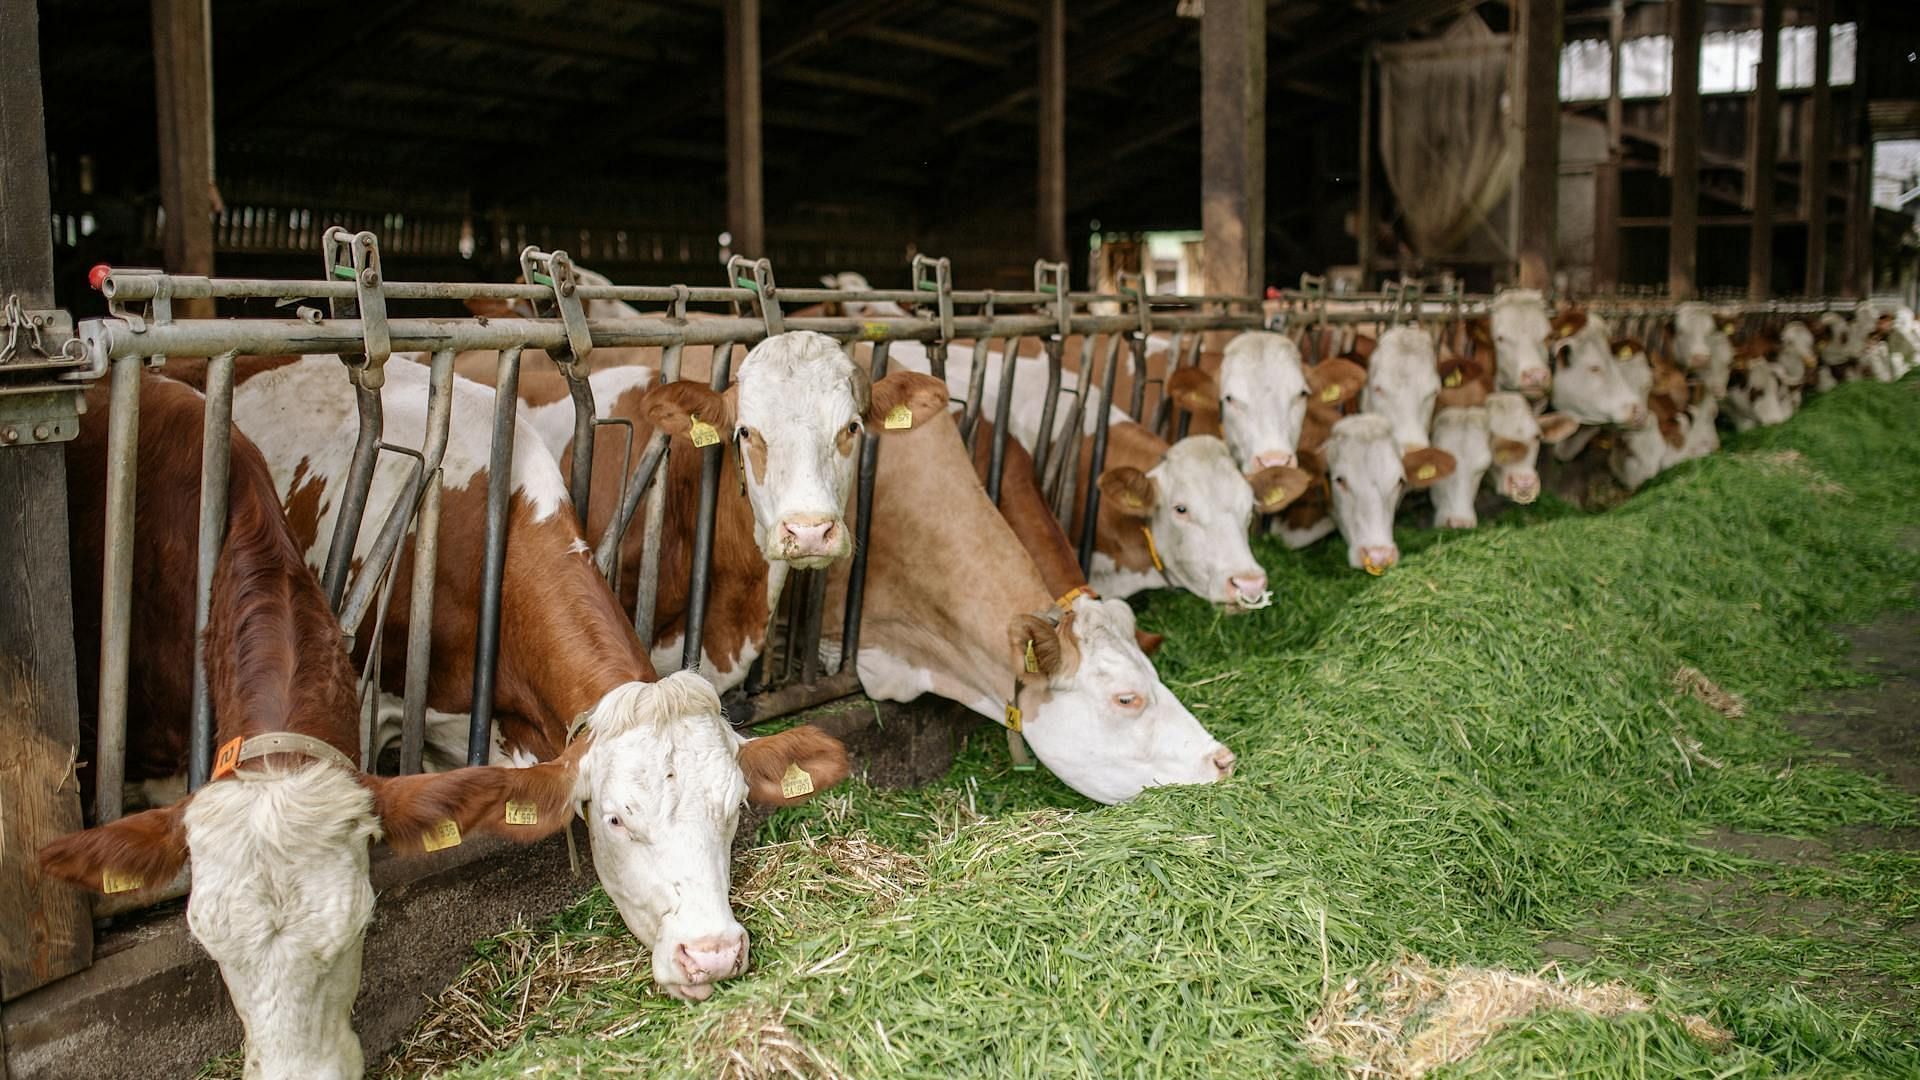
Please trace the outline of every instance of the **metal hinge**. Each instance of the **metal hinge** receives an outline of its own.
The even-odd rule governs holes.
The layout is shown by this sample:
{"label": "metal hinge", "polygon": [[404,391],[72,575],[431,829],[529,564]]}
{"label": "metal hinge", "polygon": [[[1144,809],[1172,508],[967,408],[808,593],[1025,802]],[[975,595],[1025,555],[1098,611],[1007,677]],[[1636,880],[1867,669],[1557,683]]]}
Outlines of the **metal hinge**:
{"label": "metal hinge", "polygon": [[73,319],[67,311],[56,309],[25,309],[18,294],[9,294],[0,313],[0,369],[27,370],[54,367],[70,367],[85,362],[84,346],[75,335]]}

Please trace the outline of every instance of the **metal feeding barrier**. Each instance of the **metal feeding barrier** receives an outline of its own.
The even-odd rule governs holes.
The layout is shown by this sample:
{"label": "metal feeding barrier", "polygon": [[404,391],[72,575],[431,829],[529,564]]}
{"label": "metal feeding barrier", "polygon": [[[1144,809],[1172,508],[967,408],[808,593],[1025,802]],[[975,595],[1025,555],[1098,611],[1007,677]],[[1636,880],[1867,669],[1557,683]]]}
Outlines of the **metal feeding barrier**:
{"label": "metal feeding barrier", "polygon": [[[653,640],[666,499],[647,497],[674,452],[666,435],[654,432],[640,449],[629,420],[598,416],[588,373],[596,347],[658,347],[660,379],[679,380],[686,346],[714,346],[710,387],[728,388],[736,352],[786,330],[813,330],[839,340],[851,357],[867,344],[871,379],[885,377],[899,343],[922,344],[928,370],[943,381],[959,344],[970,341],[971,371],[955,401],[962,438],[974,449],[986,399],[987,357],[1001,356],[986,488],[999,501],[1018,356],[1032,338],[1048,379],[1032,455],[1039,488],[1063,522],[1085,501],[1076,547],[1083,572],[1091,563],[1101,493],[1093,483],[1079,499],[1076,484],[1104,469],[1118,373],[1123,362],[1134,374],[1124,414],[1170,441],[1187,435],[1192,414],[1166,390],[1174,370],[1200,365],[1208,332],[1269,328],[1301,339],[1309,363],[1339,353],[1337,329],[1418,324],[1435,334],[1487,313],[1491,298],[1401,281],[1378,293],[1332,297],[1319,277],[1264,297],[1148,295],[1137,277],[1123,278],[1116,293],[1071,293],[1066,264],[1037,262],[1031,291],[957,290],[948,260],[915,256],[907,289],[779,288],[768,260],[731,259],[720,287],[591,284],[563,251],[522,250],[519,284],[387,282],[374,234],[333,228],[322,237],[324,276],[318,280],[214,278],[121,268],[96,278],[111,313],[79,327],[86,367],[71,379],[112,378],[95,820],[113,821],[122,811],[140,371],[169,357],[208,357],[196,590],[196,649],[189,782],[197,790],[211,773],[214,727],[200,646],[224,532],[235,366],[240,355],[337,354],[356,401],[358,432],[320,580],[349,641],[364,637],[362,766],[375,767],[381,640],[402,546],[411,533],[414,545],[398,770],[422,768],[444,452],[448,443],[455,355],[473,349],[497,353],[468,761],[481,763],[490,746],[519,378],[524,350],[544,350],[566,381],[574,419],[569,494],[585,523],[600,428],[624,428],[623,475],[611,520],[592,555],[619,596],[621,546],[639,516],[643,542],[632,619],[642,642]],[[854,692],[879,438],[862,436],[855,494],[855,535],[836,671],[821,671],[827,571],[796,571],[787,581],[765,650],[728,714],[744,727]],[[681,665],[695,668],[702,653],[724,446],[703,447]],[[417,447],[385,441],[380,391],[395,352],[426,354],[429,387],[424,437]],[[175,319],[174,299],[327,301],[327,312],[300,305],[293,318]],[[524,303],[531,318],[393,317],[388,303],[478,300]],[[400,496],[381,520],[365,521],[374,473],[383,453],[411,461]],[[1673,310],[1661,297],[1594,298],[1589,307],[1650,329]],[[1714,305],[1753,318],[1832,311],[1829,299]],[[596,300],[665,305],[657,314],[589,320],[586,305]],[[825,305],[896,305],[885,314],[851,317]],[[374,536],[355,574],[353,554],[368,527]],[[1084,474],[1077,440],[1090,440]]]}

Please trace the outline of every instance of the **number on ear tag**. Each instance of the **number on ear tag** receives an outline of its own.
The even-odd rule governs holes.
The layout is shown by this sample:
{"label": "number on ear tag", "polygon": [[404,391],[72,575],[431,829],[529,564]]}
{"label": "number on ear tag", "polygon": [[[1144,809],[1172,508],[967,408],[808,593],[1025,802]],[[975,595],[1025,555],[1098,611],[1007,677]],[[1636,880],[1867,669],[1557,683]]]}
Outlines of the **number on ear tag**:
{"label": "number on ear tag", "polygon": [[1006,705],[1004,725],[1007,729],[1017,733],[1022,731],[1022,714],[1020,709],[1010,702]]}
{"label": "number on ear tag", "polygon": [[781,784],[782,797],[790,799],[797,798],[813,793],[815,788],[812,776],[796,763],[790,763],[782,777]]}
{"label": "number on ear tag", "polygon": [[239,757],[244,739],[239,736],[222,745],[217,755],[211,779],[220,779],[234,772],[239,762]]}
{"label": "number on ear tag", "polygon": [[1033,639],[1028,639],[1025,644],[1024,657],[1024,665],[1026,673],[1039,673],[1039,667],[1035,651]]}
{"label": "number on ear tag", "polygon": [[537,825],[539,820],[537,804],[531,801],[521,800],[508,800],[505,805],[504,820],[509,825]]}
{"label": "number on ear tag", "polygon": [[144,877],[139,874],[121,871],[110,867],[102,870],[102,892],[109,895],[130,892],[143,888],[145,884]]}
{"label": "number on ear tag", "polygon": [[458,824],[450,819],[443,819],[425,834],[422,839],[422,847],[427,852],[435,852],[460,845],[462,840]]}
{"label": "number on ear tag", "polygon": [[890,430],[897,430],[910,429],[912,425],[912,411],[906,404],[902,403],[896,405],[889,410],[883,421],[883,428]]}
{"label": "number on ear tag", "polygon": [[690,418],[689,435],[694,446],[702,448],[717,445],[720,441],[719,433],[714,426],[703,421],[696,415]]}

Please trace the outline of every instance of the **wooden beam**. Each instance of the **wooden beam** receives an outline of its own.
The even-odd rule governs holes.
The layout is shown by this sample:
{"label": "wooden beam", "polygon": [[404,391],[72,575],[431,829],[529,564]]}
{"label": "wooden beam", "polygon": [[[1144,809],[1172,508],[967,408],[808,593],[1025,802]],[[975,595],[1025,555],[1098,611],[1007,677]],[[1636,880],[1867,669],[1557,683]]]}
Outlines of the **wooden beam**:
{"label": "wooden beam", "polygon": [[1516,280],[1520,287],[1546,290],[1552,286],[1557,232],[1559,133],[1560,107],[1558,93],[1562,0],[1520,0],[1513,6],[1520,16],[1514,64],[1522,112],[1522,161],[1517,181],[1518,232],[1514,247],[1517,264]]}
{"label": "wooden beam", "polygon": [[[214,153],[209,0],[151,0],[158,123],[161,204],[164,209],[163,264],[168,271],[179,274],[213,274],[212,202],[214,189]],[[180,317],[206,317],[214,314],[211,300],[177,301],[173,312]]]}
{"label": "wooden beam", "polygon": [[1671,173],[1671,231],[1669,241],[1668,293],[1675,300],[1691,299],[1696,290],[1700,174],[1700,124],[1701,110],[1699,94],[1700,52],[1704,18],[1704,0],[1673,0],[1669,5],[1669,30],[1672,43],[1671,92],[1666,101],[1669,113],[1668,150]]}
{"label": "wooden beam", "polygon": [[1366,291],[1369,285],[1375,243],[1372,177],[1374,166],[1374,107],[1375,59],[1373,47],[1369,43],[1362,51],[1359,99],[1358,195],[1354,223],[1356,243],[1356,260],[1360,273],[1359,290]]}
{"label": "wooden beam", "polygon": [[778,36],[779,46],[763,60],[768,69],[785,66],[848,34],[861,27],[885,20],[907,4],[910,0],[843,0],[819,11],[804,28],[785,27]]}
{"label": "wooden beam", "polygon": [[845,91],[851,93],[900,101],[930,107],[936,104],[938,99],[931,91],[886,80],[790,64],[770,72],[775,78],[783,81]]}
{"label": "wooden beam", "polygon": [[[1850,114],[1847,122],[1851,162],[1845,226],[1845,248],[1841,288],[1843,295],[1862,298],[1871,290],[1873,220],[1872,197],[1873,135],[1866,106],[1872,95],[1867,80],[1874,66],[1856,58],[1854,82],[1849,92]],[[1856,12],[1856,40],[1862,47],[1871,40],[1872,4],[1861,4]]]}
{"label": "wooden beam", "polygon": [[[77,785],[70,771],[79,738],[67,522],[67,490],[62,447],[44,444],[0,447],[0,747],[0,918],[0,1000],[9,1000],[92,963],[91,911],[79,890],[42,878],[34,854],[42,844],[83,826]],[[28,310],[53,307],[53,253],[48,228],[50,207],[36,0],[0,0],[0,24],[8,28],[0,47],[0,297],[17,294]]]}
{"label": "wooden beam", "polygon": [[1607,11],[1609,54],[1608,98],[1606,104],[1608,158],[1595,169],[1594,250],[1593,280],[1602,291],[1613,289],[1620,280],[1621,237],[1619,219],[1621,208],[1621,165],[1624,159],[1623,104],[1621,93],[1621,56],[1624,38],[1625,14],[1624,0],[1613,0]]}
{"label": "wooden beam", "polygon": [[1065,208],[1066,168],[1066,95],[1065,0],[1040,0],[1042,17],[1038,33],[1039,99],[1038,105],[1037,249],[1049,262],[1067,259]]}
{"label": "wooden beam", "polygon": [[1202,75],[1201,96],[1202,151],[1201,188],[1206,290],[1215,294],[1258,295],[1265,281],[1266,41],[1266,0],[1208,0],[1201,22]]}
{"label": "wooden beam", "polygon": [[450,5],[420,19],[403,23],[400,31],[493,46],[518,53],[533,52],[576,59],[583,58],[625,64],[645,64],[663,59],[662,50],[652,44],[586,28],[571,28],[522,19],[491,18],[481,10],[458,5]]}
{"label": "wooden beam", "polygon": [[761,78],[760,0],[725,0],[724,14],[728,197],[727,227],[731,234],[731,250],[755,259],[765,255],[764,178]]}
{"label": "wooden beam", "polygon": [[974,47],[943,38],[882,25],[869,24],[854,28],[853,33],[862,38],[901,48],[954,59],[984,67],[1007,68],[1012,61],[1003,53]]}
{"label": "wooden beam", "polygon": [[1803,212],[1808,222],[1804,292],[1813,295],[1824,295],[1827,291],[1828,195],[1832,138],[1832,98],[1830,80],[1833,0],[1814,0],[1814,24],[1816,40],[1814,80],[1811,97],[1811,120],[1807,129],[1807,144],[1803,150]]}
{"label": "wooden beam", "polygon": [[1757,301],[1769,297],[1772,289],[1772,262],[1776,200],[1775,172],[1778,154],[1779,100],[1778,88],[1779,46],[1782,0],[1764,0],[1760,11],[1761,51],[1756,73],[1756,91],[1750,103],[1752,109],[1747,176],[1753,219],[1750,242],[1749,296]]}

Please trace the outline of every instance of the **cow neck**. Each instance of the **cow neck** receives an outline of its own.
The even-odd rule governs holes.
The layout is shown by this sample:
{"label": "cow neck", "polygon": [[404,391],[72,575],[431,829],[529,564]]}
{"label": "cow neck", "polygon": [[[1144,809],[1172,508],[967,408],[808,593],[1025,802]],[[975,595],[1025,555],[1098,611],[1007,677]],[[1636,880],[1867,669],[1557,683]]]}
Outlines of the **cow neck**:
{"label": "cow neck", "polygon": [[[871,672],[882,685],[868,685],[875,694],[903,698],[920,689],[962,703],[991,719],[1002,720],[1015,677],[1007,630],[1015,616],[1049,609],[1053,598],[1016,536],[978,484],[971,481],[972,466],[950,417],[943,415],[913,430],[889,436],[880,452],[867,550],[868,577],[861,635],[863,657],[873,650],[883,655],[862,662],[863,680]],[[847,560],[833,571],[830,592],[844,598]],[[1045,694],[1030,688],[1020,701],[1029,716],[1045,701]],[[825,636],[837,640],[839,627],[829,619]],[[830,598],[828,610],[838,610],[841,601]]]}
{"label": "cow neck", "polygon": [[[1095,550],[1110,557],[1119,569],[1148,573],[1159,572],[1144,521],[1122,513],[1110,500],[1102,498],[1095,537]],[[1145,474],[1159,464],[1169,448],[1169,443],[1133,420],[1111,423],[1103,470],[1129,465]],[[1070,539],[1077,539],[1083,526],[1087,494],[1099,478],[1088,475],[1092,451],[1092,435],[1082,437],[1079,487]]]}
{"label": "cow neck", "polygon": [[[1034,477],[1032,458],[1016,439],[1007,439],[998,510],[1035,564],[1048,591],[1057,596],[1087,584],[1074,549],[1049,508]],[[974,453],[975,470],[984,484],[990,470],[993,427],[990,421],[981,420]]]}

